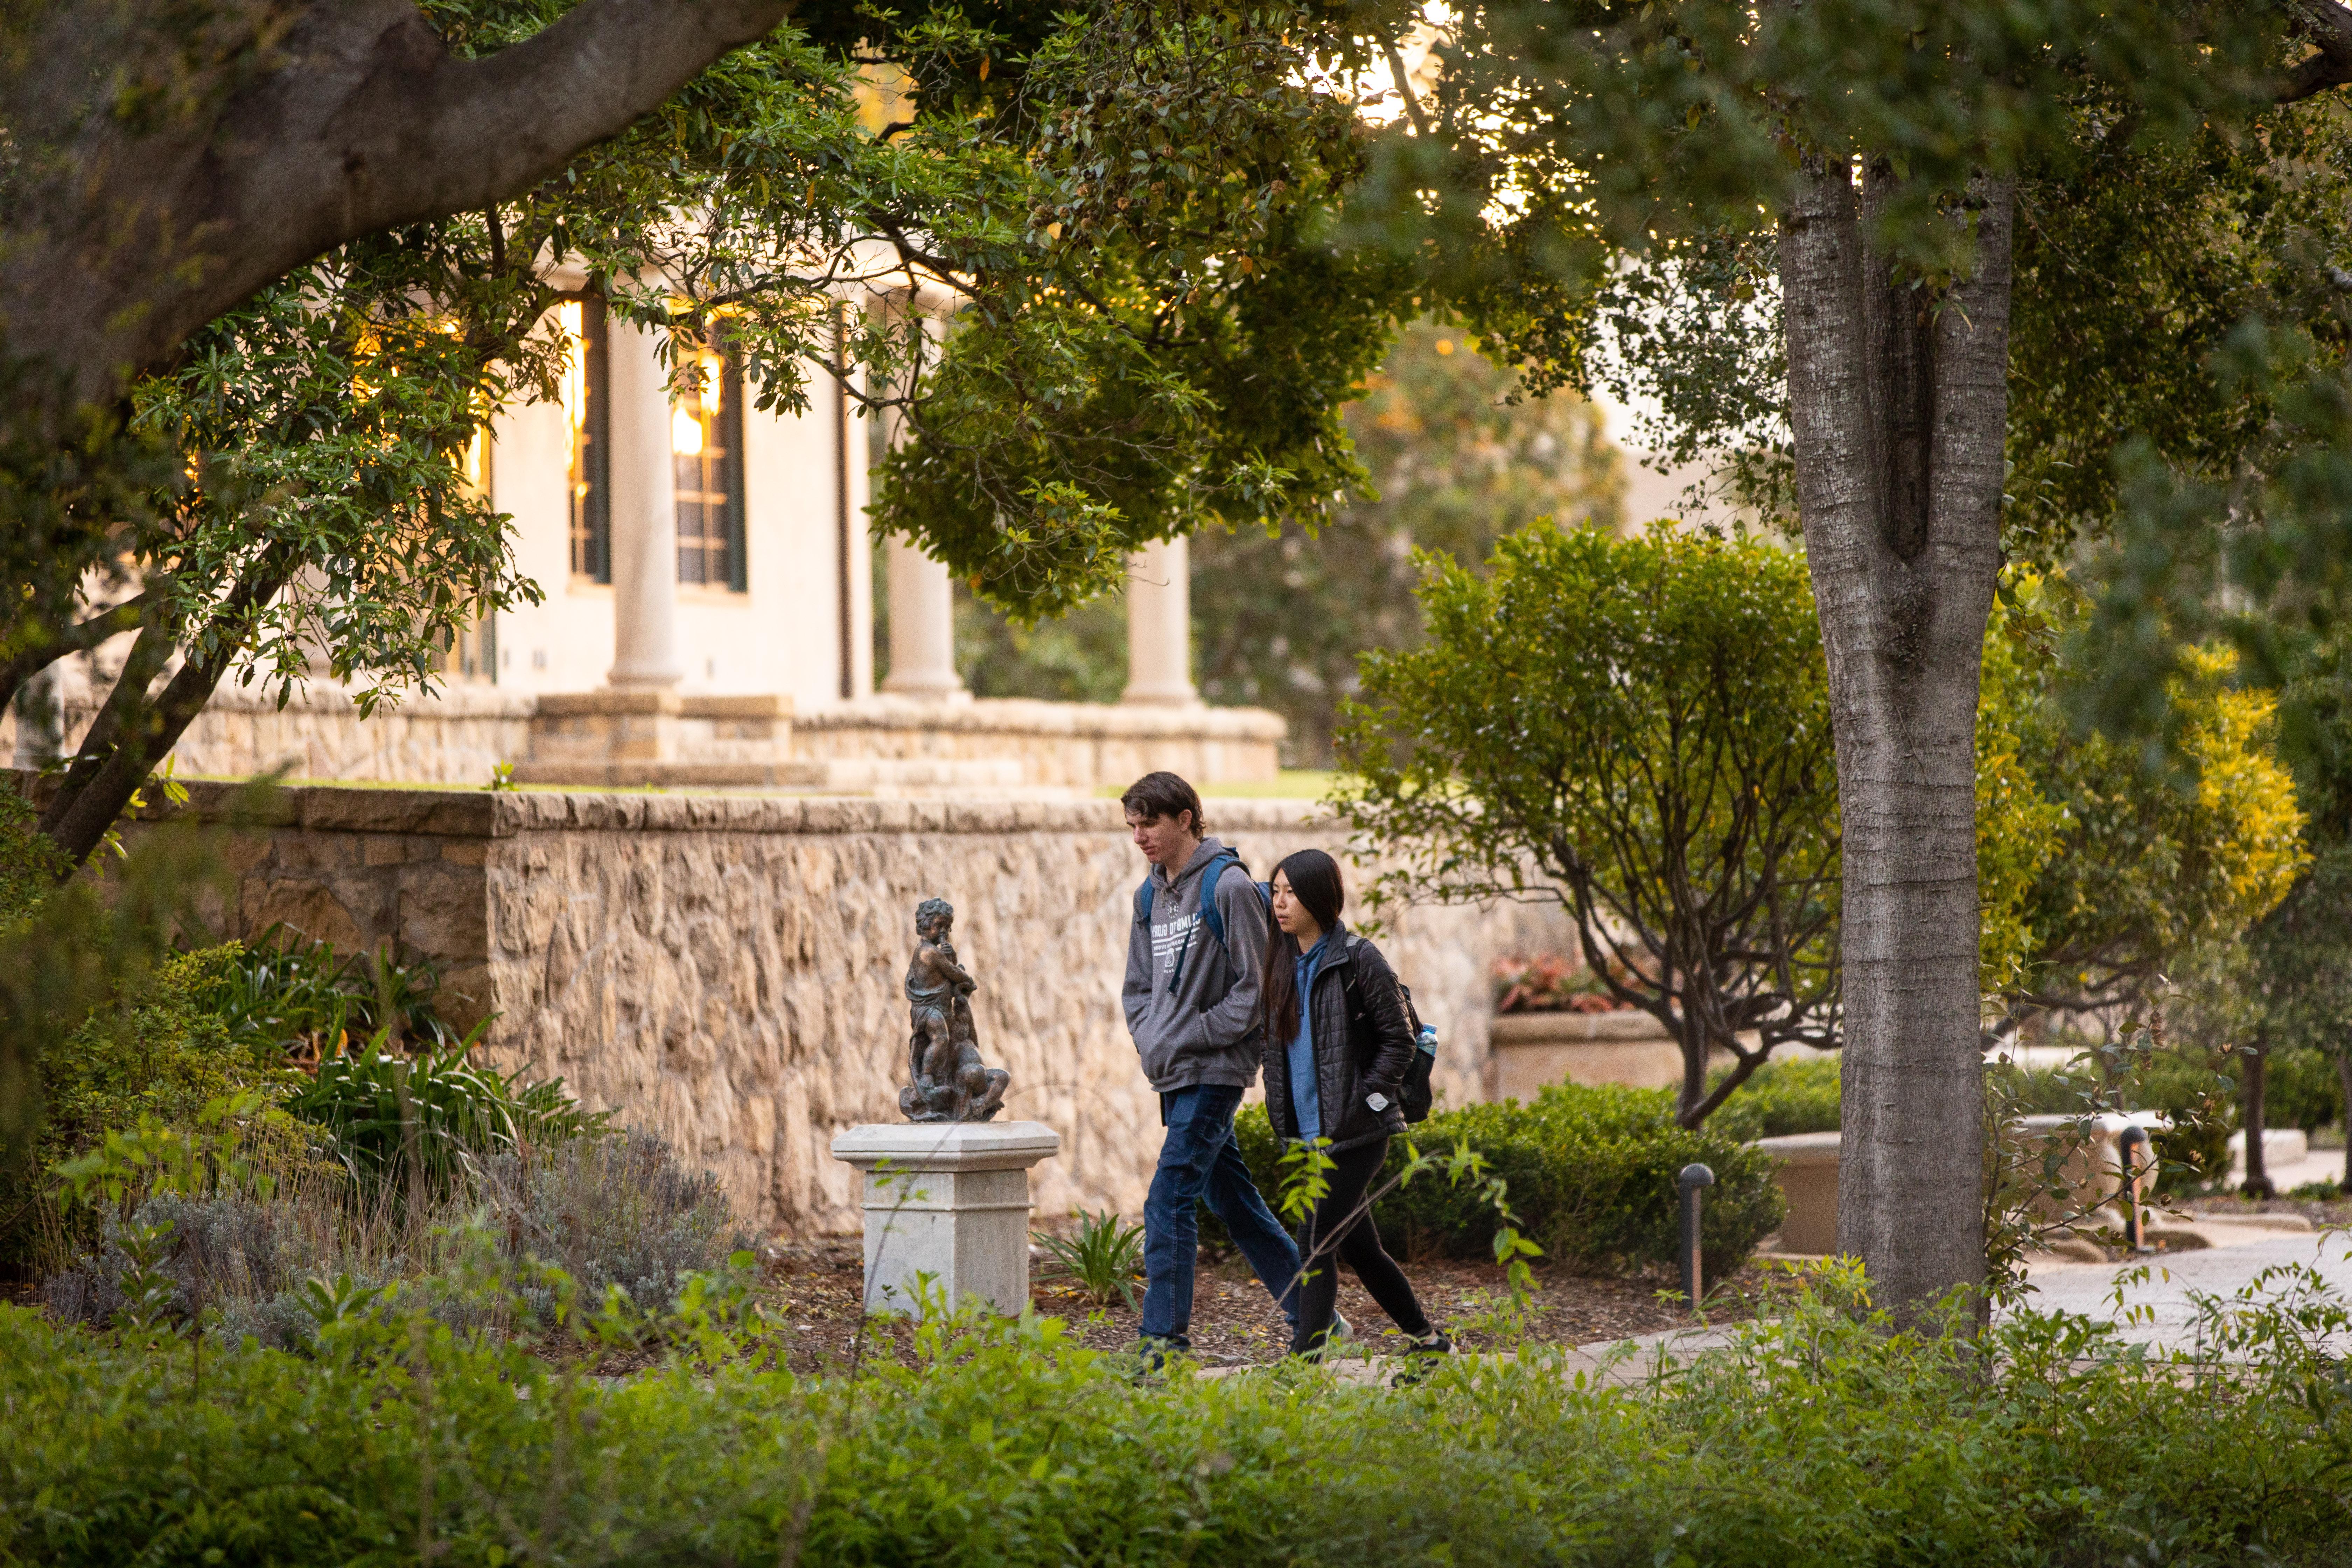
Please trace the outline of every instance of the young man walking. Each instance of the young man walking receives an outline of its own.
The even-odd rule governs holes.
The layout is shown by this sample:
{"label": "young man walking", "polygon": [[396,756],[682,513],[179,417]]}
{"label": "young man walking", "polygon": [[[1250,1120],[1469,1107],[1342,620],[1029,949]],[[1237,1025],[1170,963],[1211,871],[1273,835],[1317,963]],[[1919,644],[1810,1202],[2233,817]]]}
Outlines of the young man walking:
{"label": "young man walking", "polygon": [[1159,771],[1140,779],[1121,797],[1132,839],[1150,865],[1145,889],[1137,895],[1123,992],[1126,1016],[1143,1069],[1160,1097],[1165,1137],[1144,1212],[1147,1288],[1139,1330],[1148,1352],[1189,1349],[1198,1237],[1197,1203],[1205,1202],[1297,1330],[1300,1255],[1255,1188],[1233,1133],[1234,1114],[1258,1069],[1260,983],[1268,946],[1268,915],[1260,892],[1236,855],[1206,831],[1199,795],[1181,776]]}

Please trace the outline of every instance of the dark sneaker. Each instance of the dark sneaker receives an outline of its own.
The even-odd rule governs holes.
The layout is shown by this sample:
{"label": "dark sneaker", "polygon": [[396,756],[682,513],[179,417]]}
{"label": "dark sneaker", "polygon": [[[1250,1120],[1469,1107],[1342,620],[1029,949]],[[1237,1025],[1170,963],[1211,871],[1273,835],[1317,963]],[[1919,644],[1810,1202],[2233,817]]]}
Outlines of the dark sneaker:
{"label": "dark sneaker", "polygon": [[1424,1338],[1409,1341],[1403,1366],[1391,1380],[1391,1386],[1401,1388],[1414,1385],[1423,1381],[1436,1369],[1438,1357],[1450,1356],[1454,1351],[1451,1342],[1439,1331],[1433,1331]]}
{"label": "dark sneaker", "polygon": [[1189,1353],[1189,1347],[1171,1340],[1147,1336],[1139,1339],[1135,1351],[1136,1367],[1132,1376],[1133,1380],[1139,1383],[1159,1377],[1164,1373],[1171,1358]]}

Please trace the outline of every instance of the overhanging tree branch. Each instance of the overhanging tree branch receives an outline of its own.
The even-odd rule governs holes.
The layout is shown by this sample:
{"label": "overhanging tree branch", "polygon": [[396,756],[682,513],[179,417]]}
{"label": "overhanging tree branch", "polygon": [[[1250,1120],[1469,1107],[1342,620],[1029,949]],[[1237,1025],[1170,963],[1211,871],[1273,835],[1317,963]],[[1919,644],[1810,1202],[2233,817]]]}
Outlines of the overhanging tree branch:
{"label": "overhanging tree branch", "polygon": [[[349,238],[476,208],[529,191],[588,146],[623,130],[730,49],[764,36],[789,14],[792,0],[585,0],[540,34],[482,58],[460,58],[407,0],[312,0],[293,12],[260,7],[241,20],[260,66],[199,96],[194,108],[133,122],[76,100],[60,112],[51,56],[0,79],[0,104],[26,163],[44,176],[20,192],[11,216],[11,253],[0,268],[0,355],[50,366],[11,416],[54,435],[75,405],[111,404],[134,374],[163,362],[192,332],[265,284]],[[109,63],[165,74],[178,68],[168,21],[138,5],[118,36],[131,58]],[[43,35],[80,26],[107,35],[90,5],[60,11]]]}
{"label": "overhanging tree branch", "polygon": [[25,683],[58,660],[91,648],[115,636],[139,626],[150,597],[143,593],[101,611],[49,637],[41,646],[26,648],[0,665],[0,709],[11,704]]}

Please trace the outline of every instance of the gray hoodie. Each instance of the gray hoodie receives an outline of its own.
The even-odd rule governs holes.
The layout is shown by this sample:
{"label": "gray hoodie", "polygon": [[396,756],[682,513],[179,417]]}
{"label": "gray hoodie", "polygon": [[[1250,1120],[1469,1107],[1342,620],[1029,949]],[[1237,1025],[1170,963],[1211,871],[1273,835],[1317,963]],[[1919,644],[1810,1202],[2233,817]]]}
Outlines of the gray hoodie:
{"label": "gray hoodie", "polygon": [[1150,924],[1132,921],[1122,1000],[1143,1069],[1155,1090],[1164,1093],[1202,1084],[1246,1088],[1255,1081],[1259,1063],[1259,1033],[1255,1021],[1269,918],[1251,876],[1229,863],[1214,891],[1226,938],[1222,945],[1200,914],[1204,868],[1225,847],[1210,836],[1171,879],[1162,868],[1152,867],[1153,899]]}

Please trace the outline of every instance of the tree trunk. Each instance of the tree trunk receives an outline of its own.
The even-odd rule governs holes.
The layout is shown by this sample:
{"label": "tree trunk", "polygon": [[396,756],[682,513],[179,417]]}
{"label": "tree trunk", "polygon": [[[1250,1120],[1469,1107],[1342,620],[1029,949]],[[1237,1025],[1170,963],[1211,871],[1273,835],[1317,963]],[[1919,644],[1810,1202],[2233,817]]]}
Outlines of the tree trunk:
{"label": "tree trunk", "polygon": [[1828,664],[1843,823],[1843,1119],[1838,1235],[1840,1250],[1863,1260],[1880,1300],[1904,1314],[1985,1278],[1980,1184],[1982,1079],[1974,806],[1974,736],[1983,635],[1996,584],[2005,426],[2011,191],[2004,182],[1979,183],[1975,271],[1940,295],[1911,285],[1865,243],[1865,218],[1893,191],[1894,175],[1872,170],[1859,198],[1844,168],[1818,168],[1781,226],[1780,251],[1798,495]]}
{"label": "tree trunk", "polygon": [[65,852],[70,870],[79,868],[100,846],[137,792],[209,700],[245,642],[245,624],[252,614],[283,589],[293,571],[281,557],[263,560],[226,597],[203,637],[190,639],[196,647],[155,698],[147,697],[148,687],[168,661],[175,642],[171,626],[151,617],[125,661],[124,668],[39,822],[39,828]]}
{"label": "tree trunk", "polygon": [[2352,1050],[2339,1049],[2336,1061],[2344,1108],[2341,1121],[2346,1132],[2346,1171],[2339,1184],[2339,1194],[2352,1194]]}
{"label": "tree trunk", "polygon": [[2259,1047],[2243,1054],[2241,1074],[2242,1122],[2245,1146],[2245,1178],[2241,1191],[2248,1197],[2267,1198],[2276,1195],[2267,1173],[2263,1139],[2266,1123],[2265,1111],[2267,1050]]}

